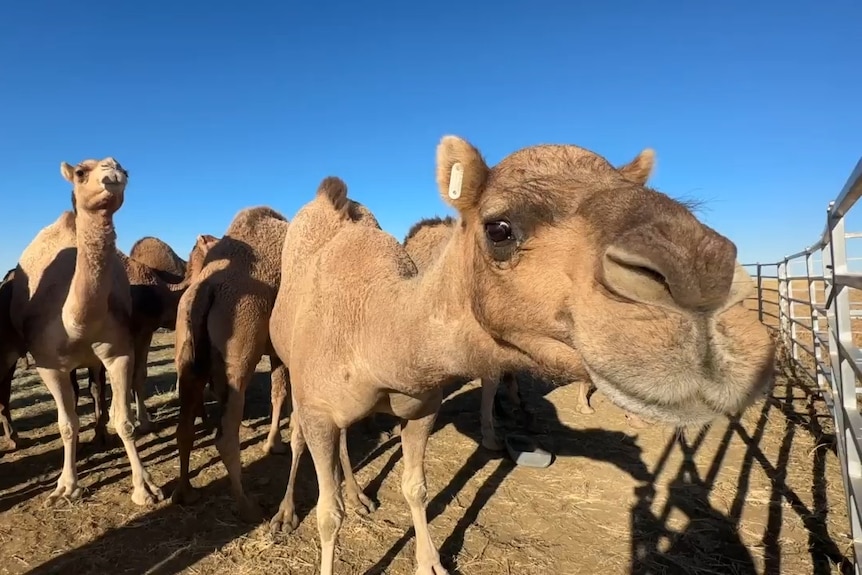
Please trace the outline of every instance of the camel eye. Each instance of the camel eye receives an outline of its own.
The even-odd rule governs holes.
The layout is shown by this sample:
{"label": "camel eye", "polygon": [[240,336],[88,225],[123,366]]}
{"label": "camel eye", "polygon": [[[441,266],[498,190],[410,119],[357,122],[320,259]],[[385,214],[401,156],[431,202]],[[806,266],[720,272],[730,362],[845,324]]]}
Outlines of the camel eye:
{"label": "camel eye", "polygon": [[511,224],[505,220],[496,221],[485,223],[485,232],[489,240],[494,243],[497,244],[515,239],[512,233]]}
{"label": "camel eye", "polygon": [[82,169],[79,168],[75,170],[75,175],[80,178],[84,176],[85,171]]}

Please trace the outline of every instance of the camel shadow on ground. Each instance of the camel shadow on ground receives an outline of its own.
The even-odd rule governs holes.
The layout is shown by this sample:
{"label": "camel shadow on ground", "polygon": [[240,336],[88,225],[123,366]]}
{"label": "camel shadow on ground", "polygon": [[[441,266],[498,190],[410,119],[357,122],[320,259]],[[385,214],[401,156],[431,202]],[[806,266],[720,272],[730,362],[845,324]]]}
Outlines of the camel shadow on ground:
{"label": "camel shadow on ground", "polygon": [[[120,528],[112,530],[29,571],[32,575],[62,572],[91,573],[116,572],[116,565],[123,564],[128,572],[169,575],[179,573],[216,549],[247,534],[258,526],[242,523],[234,516],[228,481],[217,455],[204,463],[193,463],[192,480],[210,466],[218,466],[219,478],[201,488],[201,501],[188,507],[162,503],[154,510],[140,515]],[[433,520],[482,468],[490,463],[496,466],[453,531],[440,546],[443,556],[455,556],[463,544],[464,532],[513,468],[512,462],[478,448],[445,487],[435,495],[428,504],[428,519]],[[645,477],[646,469],[639,456],[639,449],[621,433],[597,429],[571,430],[558,421],[550,426],[560,453],[606,460],[636,477]],[[260,458],[244,466],[243,475],[248,490],[271,516],[284,494],[290,455],[273,455]],[[387,425],[361,421],[349,430],[349,445],[354,468],[366,466],[400,440],[386,432]],[[242,442],[242,449],[260,449],[265,437],[269,412],[268,373],[258,373],[249,388],[246,415],[253,421],[260,418],[262,424],[249,426],[253,437]],[[91,475],[99,479],[87,486],[91,492],[126,479],[130,473],[121,448],[106,454],[93,455],[82,463],[82,479]],[[463,393],[444,402],[436,429],[452,424],[460,428],[459,420],[476,420],[471,433],[478,432],[478,405],[473,394]],[[313,466],[307,454],[300,462],[296,489],[297,512],[303,520],[316,505],[317,489]],[[157,433],[138,440],[145,463],[150,466],[177,457],[173,433]],[[411,527],[367,573],[382,573],[413,535]],[[373,497],[400,457],[400,447],[366,487],[366,492]],[[195,445],[195,452],[212,443],[213,436],[199,431]],[[162,551],[138,552],[142,541],[150,541]],[[169,385],[172,374],[165,375],[149,385]],[[41,496],[51,488],[53,481],[44,486],[31,496]],[[167,497],[173,489],[175,478],[162,487]],[[401,498],[396,501],[386,501],[385,505],[407,505]],[[61,460],[59,452],[53,454],[58,470]],[[209,527],[204,535],[198,527],[203,524]],[[616,450],[607,449],[611,443],[621,446]]]}
{"label": "camel shadow on ground", "polygon": [[[790,443],[799,429],[814,435],[819,443],[829,442],[813,406],[808,413],[798,413],[792,403],[793,394],[812,393],[791,377],[763,406],[755,431],[749,434],[736,420],[728,427],[705,473],[701,475],[693,461],[708,432],[704,430],[690,441],[681,435],[670,437],[652,470],[647,468],[633,434],[599,429],[572,429],[561,423],[554,405],[545,397],[552,387],[532,379],[523,395],[535,418],[534,433],[559,457],[582,457],[608,462],[639,482],[631,510],[631,575],[649,575],[666,572],[716,572],[756,574],[755,562],[737,532],[753,465],[760,465],[772,480],[768,523],[764,536],[764,575],[778,575],[781,571],[780,531],[782,520],[782,498],[801,516],[810,535],[809,547],[816,575],[831,573],[830,565],[839,565],[842,575],[852,573],[851,564],[828,534],[826,523],[825,465],[826,447],[813,451],[815,474],[812,487],[816,509],[808,509],[784,480]],[[165,504],[27,572],[34,575],[61,572],[91,573],[114,572],[122,560],[128,572],[170,575],[180,572],[217,549],[255,529],[257,525],[243,524],[234,516],[228,481],[217,455],[202,463],[193,464],[192,479],[215,465],[220,477],[201,489],[201,502],[188,506]],[[463,549],[465,533],[516,466],[505,456],[480,448],[479,387],[449,397],[442,406],[434,432],[451,425],[478,445],[443,488],[428,501],[428,521],[433,521],[485,466],[492,467],[454,528],[440,543],[440,553],[454,575],[460,572],[450,559]],[[271,517],[284,494],[290,455],[265,456],[243,466],[243,475],[247,488]],[[357,472],[398,444],[399,438],[388,433],[397,420],[389,416],[380,416],[374,422],[360,422],[348,431],[351,459]],[[743,439],[747,447],[730,511],[724,514],[709,503],[709,495],[733,436]],[[269,374],[259,372],[249,387],[246,412],[252,436],[241,443],[244,450],[262,448],[269,416]],[[82,477],[98,476],[90,491],[127,479],[129,473],[121,447],[108,453],[95,455],[82,462]],[[300,462],[296,492],[297,512],[303,521],[316,506],[317,490],[313,466],[307,454]],[[768,417],[777,407],[787,418],[786,431],[774,466],[762,452],[760,443]],[[138,440],[147,465],[177,458],[173,433],[158,433]],[[385,573],[415,535],[411,526],[365,573],[371,575]],[[675,448],[681,451],[684,460],[674,478],[665,482],[669,495],[662,509],[655,510],[657,485]],[[364,489],[374,499],[402,455],[398,447]],[[666,525],[671,509],[687,516],[688,527],[675,531]],[[53,479],[19,494],[18,499],[42,495],[53,486]],[[158,390],[173,385],[173,373],[149,380]],[[198,432],[194,450],[213,444],[213,435]],[[143,541],[152,541],[159,551],[131,552]],[[61,454],[52,449],[46,456],[59,471]],[[174,400],[161,408],[168,420],[175,411]],[[175,478],[163,486],[167,497],[172,490]],[[400,497],[384,505],[407,505]],[[503,420],[503,426],[518,426],[517,422]],[[209,526],[204,534],[199,529],[202,524]]]}

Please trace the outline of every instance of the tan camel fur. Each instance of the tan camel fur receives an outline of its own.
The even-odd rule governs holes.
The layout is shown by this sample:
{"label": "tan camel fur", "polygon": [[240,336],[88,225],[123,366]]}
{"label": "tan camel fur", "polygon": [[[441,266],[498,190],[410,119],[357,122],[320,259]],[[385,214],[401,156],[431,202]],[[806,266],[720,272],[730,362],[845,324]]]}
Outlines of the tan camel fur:
{"label": "tan camel fur", "polygon": [[150,236],[145,236],[134,243],[129,253],[129,257],[145,265],[156,272],[166,283],[180,283],[186,276],[186,261],[182,260],[170,246],[158,238]]}
{"label": "tan camel fur", "polygon": [[[299,461],[305,450],[305,440],[299,425],[295,423],[292,427],[291,442],[291,464],[287,487],[278,514],[271,524],[273,529],[289,533],[299,526],[299,518],[295,511],[295,485]],[[339,448],[339,458],[344,477],[347,500],[351,507],[361,514],[366,515],[376,510],[378,506],[361,489],[354,475],[350,461],[347,440],[347,427],[340,429]],[[375,216],[363,205],[347,198],[346,213],[348,220],[356,225],[381,229]],[[303,221],[305,233],[315,233],[314,219],[307,219]],[[288,376],[286,385],[290,387],[290,380]]]}
{"label": "tan camel fur", "polygon": [[122,206],[128,173],[115,159],[109,157],[101,160],[86,160],[75,166],[61,162],[61,175],[72,184],[77,214],[66,211],[53,223],[40,231],[22,253],[13,282],[12,324],[35,361],[37,371],[54,398],[58,408],[58,425],[64,446],[64,465],[55,490],[48,497],[46,503],[52,504],[61,497],[80,498],[76,465],[79,424],[68,372],[79,366],[97,369],[100,363],[106,366],[113,392],[111,420],[124,445],[131,469],[133,490],[132,501],[141,506],[163,498],[162,492],[153,482],[141,461],[134,440],[134,427],[130,419],[129,403],[134,364],[134,345],[131,329],[131,296],[128,279],[116,251],[116,238],[113,215]]}
{"label": "tan camel fur", "polygon": [[[421,273],[428,269],[442,253],[454,230],[455,219],[447,216],[446,218],[435,217],[422,219],[411,227],[404,240],[403,245]],[[482,444],[485,448],[496,451],[502,450],[503,446],[495,432],[494,400],[499,384],[502,383],[512,405],[523,409],[516,374],[504,372],[499,381],[487,378],[481,380],[481,405],[480,409]],[[588,377],[574,383],[577,387],[577,409],[582,414],[589,415],[596,411],[589,405],[588,396],[590,382]],[[626,419],[632,427],[644,427],[643,420],[633,413],[626,412]],[[648,154],[644,161],[650,161]],[[636,183],[645,184],[645,181]]]}
{"label": "tan camel fur", "polygon": [[[771,384],[774,344],[755,314],[741,304],[752,288],[751,279],[736,262],[735,244],[698,221],[684,205],[631,180],[650,163],[648,151],[618,170],[601,157],[577,146],[541,145],[518,150],[490,169],[472,144],[448,135],[437,147],[437,178],[442,196],[459,212],[459,222],[439,259],[421,276],[400,242],[381,230],[353,225],[345,214],[346,186],[336,178],[324,179],[316,197],[296,214],[284,242],[281,283],[270,323],[271,343],[291,373],[294,430],[299,428],[313,456],[320,491],[316,512],[321,541],[321,574],[332,575],[336,539],[343,517],[338,457],[339,431],[376,410],[402,417],[403,494],[409,505],[416,534],[417,575],[446,574],[428,530],[424,453],[446,385],[530,369],[554,381],[577,380],[584,370],[609,399],[624,408],[670,425],[698,425],[745,408]],[[272,521],[276,527],[285,520],[282,507]]]}
{"label": "tan camel fur", "polygon": [[188,480],[189,459],[194,437],[195,416],[205,417],[203,410],[203,393],[207,382],[211,383],[222,410],[216,438],[216,446],[229,475],[240,518],[258,523],[262,518],[258,504],[245,495],[242,484],[239,434],[246,389],[262,356],[269,355],[271,366],[271,424],[265,447],[270,452],[286,452],[280,434],[279,423],[289,384],[285,368],[271,350],[268,331],[268,321],[280,279],[280,258],[282,241],[288,229],[288,222],[282,215],[266,206],[242,209],[234,218],[224,236],[210,250],[203,269],[181,299],[176,324],[176,366],[181,409],[176,433],[180,460],[180,479],[171,497],[175,503],[192,502],[199,497]]}
{"label": "tan camel fur", "polygon": [[[425,273],[442,254],[454,230],[455,219],[451,217],[441,218],[440,217],[422,219],[411,227],[403,242],[403,246],[415,264],[420,273]],[[517,380],[514,375],[507,373],[502,376],[499,382],[495,379],[487,378],[481,379],[481,394],[480,414],[482,438],[481,443],[485,448],[497,451],[503,448],[496,434],[494,422],[494,399],[498,389],[498,384],[502,382],[512,405],[522,407]]]}
{"label": "tan camel fur", "polygon": [[[193,280],[202,271],[205,256],[217,240],[214,236],[203,234],[198,236],[189,257],[188,265],[183,268],[184,277],[177,283],[167,283],[156,270],[130,257],[117,250],[117,254],[123,264],[130,286],[132,303],[131,326],[134,340],[135,356],[134,376],[132,385],[135,399],[139,433],[149,433],[155,429],[145,404],[148,355],[154,332],[160,328],[174,329],[176,323],[177,309],[180,298]],[[88,372],[89,388],[94,399],[96,420],[94,441],[99,445],[105,445],[107,434],[104,389],[105,379],[105,367],[101,366],[97,369],[90,368]],[[70,375],[77,402],[79,397],[79,390],[74,369]]]}

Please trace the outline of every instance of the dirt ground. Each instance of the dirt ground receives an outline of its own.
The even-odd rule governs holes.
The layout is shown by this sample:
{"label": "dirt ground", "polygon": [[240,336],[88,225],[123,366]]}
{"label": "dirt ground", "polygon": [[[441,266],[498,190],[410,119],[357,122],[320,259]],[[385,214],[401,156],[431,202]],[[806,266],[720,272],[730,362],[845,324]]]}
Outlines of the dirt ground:
{"label": "dirt ground", "polygon": [[[445,402],[427,452],[430,530],[452,574],[535,574],[811,574],[849,573],[850,543],[839,464],[834,451],[831,421],[823,404],[784,372],[770,398],[749,410],[739,422],[718,421],[710,430],[680,438],[665,428],[629,428],[622,413],[597,392],[591,398],[597,413],[585,417],[575,411],[575,386],[551,387],[528,381],[525,392],[543,443],[559,456],[547,469],[520,468],[479,448],[479,387],[472,384],[454,391]],[[317,493],[310,456],[301,460],[297,496],[301,525],[293,534],[271,536],[267,523],[249,526],[236,520],[224,470],[210,436],[199,435],[192,457],[193,484],[204,489],[199,503],[183,508],[167,501],[147,510],[131,503],[129,466],[119,442],[107,453],[83,452],[78,464],[84,499],[47,509],[41,506],[59,474],[63,456],[53,401],[33,371],[23,371],[14,382],[12,409],[23,447],[0,458],[0,572],[39,574],[316,574],[319,548],[314,507]],[[393,421],[382,417],[371,424],[354,426],[350,433],[351,455],[359,480],[381,507],[368,517],[349,511],[340,535],[336,574],[413,574],[414,539],[408,508],[400,493],[401,458],[398,437],[389,435]],[[174,383],[172,334],[157,334],[150,357],[149,382],[154,394],[147,402],[161,430],[137,441],[146,465],[168,498],[179,471],[173,434],[178,402],[169,390]],[[242,429],[245,486],[271,516],[284,494],[290,455],[264,455],[262,448],[269,418],[267,362],[265,358],[249,391],[246,413],[251,427]],[[92,400],[85,390],[81,400],[83,444],[93,437]]]}

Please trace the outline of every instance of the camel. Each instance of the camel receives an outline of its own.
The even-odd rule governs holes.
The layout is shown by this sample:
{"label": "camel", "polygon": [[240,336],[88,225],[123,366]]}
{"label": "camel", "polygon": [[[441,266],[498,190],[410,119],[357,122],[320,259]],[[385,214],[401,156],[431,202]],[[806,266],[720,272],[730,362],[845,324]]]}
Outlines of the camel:
{"label": "camel", "polygon": [[[222,416],[218,430],[217,448],[229,474],[239,517],[246,522],[260,522],[262,516],[259,506],[245,492],[242,486],[239,453],[239,428],[243,411],[245,390],[262,355],[269,354],[271,367],[271,423],[264,449],[272,454],[287,452],[280,434],[279,423],[285,400],[290,392],[290,375],[269,344],[269,316],[280,281],[281,242],[289,226],[285,218],[270,208],[256,207],[242,210],[235,217],[221,243],[214,249],[197,281],[180,300],[177,321],[176,362],[180,395],[180,414],[176,432],[180,462],[180,477],[171,498],[174,503],[193,503],[200,497],[188,478],[189,459],[194,437],[194,419],[200,417],[208,422],[203,407],[203,392],[208,381],[212,383],[221,404]],[[377,507],[360,489],[350,466],[345,429],[341,439],[341,460],[346,472],[345,481],[349,499],[361,513],[369,513]],[[353,217],[364,225],[380,227],[372,213],[356,201],[349,206]],[[294,447],[287,491],[292,499],[295,485],[297,462],[304,450]]]}
{"label": "camel", "polygon": [[131,331],[131,294],[123,263],[116,253],[116,235],[113,216],[122,206],[129,173],[112,157],[100,160],[88,159],[74,166],[62,161],[60,168],[62,176],[73,185],[74,211],[64,211],[56,221],[41,230],[21,254],[13,282],[11,320],[25,347],[33,356],[39,375],[50,391],[58,407],[58,425],[64,448],[64,465],[55,489],[46,499],[46,505],[52,505],[63,496],[72,500],[80,498],[76,464],[79,424],[68,372],[79,366],[97,369],[100,363],[106,367],[112,388],[111,419],[123,443],[131,469],[133,491],[131,498],[136,505],[148,505],[164,498],[161,490],[153,481],[141,460],[134,439],[134,427],[130,419],[129,402],[135,357],[133,337]]}
{"label": "camel", "polygon": [[[382,230],[355,225],[345,211],[347,186],[335,176],[323,179],[316,196],[296,213],[283,244],[281,283],[269,323],[273,348],[290,371],[293,407],[291,445],[299,434],[311,450],[320,490],[316,510],[321,547],[321,575],[332,575],[337,535],[344,517],[337,453],[340,431],[374,411],[388,412],[402,418],[403,494],[414,519],[416,574],[446,575],[427,525],[424,451],[447,385],[509,372],[534,371],[553,381],[573,381],[585,373],[612,402],[627,410],[670,426],[700,425],[747,408],[772,383],[774,344],[755,314],[741,305],[753,288],[752,280],[736,260],[736,247],[730,240],[698,221],[686,206],[637,182],[652,160],[648,149],[618,170],[597,153],[572,145],[537,145],[516,151],[489,168],[475,146],[456,136],[445,136],[437,148],[437,180],[442,197],[459,213],[455,230],[435,263],[421,275],[400,242]],[[271,523],[277,529],[285,520],[282,505]]]}
{"label": "camel", "polygon": [[227,469],[240,518],[257,523],[262,517],[259,506],[245,494],[242,486],[239,441],[239,427],[243,413],[245,391],[262,356],[269,355],[271,366],[271,424],[265,447],[268,452],[282,453],[286,450],[280,434],[279,423],[289,385],[288,376],[279,358],[272,353],[268,333],[269,317],[279,283],[281,243],[289,226],[283,215],[267,207],[250,207],[237,213],[223,237],[210,251],[201,272],[180,300],[176,323],[176,367],[181,408],[176,433],[180,462],[180,479],[171,496],[174,503],[188,503],[197,499],[198,494],[191,486],[188,475],[189,459],[194,437],[194,420],[197,415],[207,420],[203,407],[203,393],[207,382],[211,383],[222,409],[216,444],[222,461]]}
{"label": "camel", "polygon": [[[413,225],[408,231],[402,244],[421,273],[430,268],[433,263],[442,253],[454,230],[455,219],[449,216],[443,218],[438,217],[424,218]],[[502,384],[508,396],[510,404],[521,410],[529,421],[531,416],[524,408],[515,373],[504,373],[498,381],[486,378],[481,380],[481,406],[480,410],[481,424],[481,446],[493,451],[499,451],[504,448],[495,431],[494,400],[499,384]],[[577,387],[577,410],[585,416],[596,412],[589,404],[588,393],[591,385],[588,378],[574,383]],[[644,426],[643,420],[634,414],[626,411],[625,416],[630,426],[639,428]],[[644,177],[648,177],[652,169],[651,164],[644,173]],[[635,182],[644,185],[646,181]]]}
{"label": "camel", "polygon": [[[117,250],[117,254],[122,262],[130,286],[132,303],[131,326],[135,349],[135,364],[132,386],[135,402],[139,433],[146,434],[155,429],[146,407],[146,379],[149,351],[154,332],[160,328],[173,329],[176,323],[177,309],[180,298],[193,280],[202,269],[206,254],[218,240],[210,234],[197,235],[187,266],[183,261],[183,276],[179,282],[171,283],[164,280],[158,270]],[[107,421],[104,406],[105,367],[101,365],[96,368],[88,368],[89,390],[94,399],[96,423],[94,442],[98,445],[105,445],[107,438]],[[70,370],[70,376],[77,404],[80,393],[75,370]],[[146,255],[158,265],[158,250],[150,249]],[[145,245],[158,248],[160,240],[150,239]],[[161,241],[163,247],[173,254],[172,250]],[[141,246],[142,239],[134,245]]]}
{"label": "camel", "polygon": [[21,341],[13,327],[10,316],[14,270],[10,270],[0,284],[0,356],[3,366],[9,366],[2,375],[0,382],[0,423],[11,449],[18,449],[18,436],[12,423],[10,402],[11,398],[11,386],[18,359],[25,354]]}
{"label": "camel", "polygon": [[166,282],[170,284],[181,282],[186,276],[186,270],[187,262],[181,259],[167,243],[155,237],[145,236],[134,243],[131,248],[128,257],[141,263],[153,270]]}

